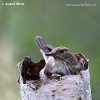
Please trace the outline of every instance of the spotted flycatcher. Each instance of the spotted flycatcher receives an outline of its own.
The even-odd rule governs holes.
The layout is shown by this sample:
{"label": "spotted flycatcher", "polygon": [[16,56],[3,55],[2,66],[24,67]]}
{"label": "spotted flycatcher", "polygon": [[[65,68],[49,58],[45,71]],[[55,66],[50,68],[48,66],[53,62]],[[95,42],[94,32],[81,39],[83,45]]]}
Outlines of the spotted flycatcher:
{"label": "spotted flycatcher", "polygon": [[40,77],[43,76],[43,78],[41,79],[48,77],[46,76],[59,75],[63,76],[66,75],[71,75],[80,73],[80,71],[85,70],[88,68],[88,62],[86,58],[85,58],[83,54],[79,53],[81,54],[76,53],[78,54],[73,53],[70,49],[62,46],[58,47],[54,47],[46,42],[41,36],[37,36],[35,39],[36,44],[37,44],[40,49],[40,50],[42,53],[46,63],[44,68],[42,69],[40,73]]}

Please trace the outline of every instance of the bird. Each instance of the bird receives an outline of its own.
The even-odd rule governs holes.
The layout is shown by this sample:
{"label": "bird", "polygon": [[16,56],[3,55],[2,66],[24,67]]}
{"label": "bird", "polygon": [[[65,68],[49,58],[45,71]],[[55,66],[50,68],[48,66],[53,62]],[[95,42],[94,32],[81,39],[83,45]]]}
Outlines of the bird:
{"label": "bird", "polygon": [[46,56],[52,56],[52,60],[53,58],[54,60],[54,64],[50,64],[51,60],[50,60],[51,58],[49,58],[49,59],[46,65],[44,66],[46,66],[45,71],[45,73],[49,73],[53,74],[57,73],[56,74],[64,75],[62,76],[67,75],[71,75],[78,74],[80,71],[85,70],[88,68],[88,64],[87,59],[82,55],[84,54],[78,53],[74,54],[76,53],[74,53],[68,48],[61,46],[62,47],[57,47],[52,50],[51,52],[47,53],[46,52]]}
{"label": "bird", "polygon": [[55,47],[46,42],[43,38],[44,37],[38,36],[36,36],[35,41],[37,46],[39,47],[42,54],[44,58],[46,63],[44,67],[40,72],[40,76],[41,80],[46,80],[49,78],[47,77],[53,76],[57,76],[55,77],[60,76],[71,75],[75,75],[79,74],[82,70],[86,70],[88,67],[88,59],[81,53],[74,53],[68,48],[63,46]]}

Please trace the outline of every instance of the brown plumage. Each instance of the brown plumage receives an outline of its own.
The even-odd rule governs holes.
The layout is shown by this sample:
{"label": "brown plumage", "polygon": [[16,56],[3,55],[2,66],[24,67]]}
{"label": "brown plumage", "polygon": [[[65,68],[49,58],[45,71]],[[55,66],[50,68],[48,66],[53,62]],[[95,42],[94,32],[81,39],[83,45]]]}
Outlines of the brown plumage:
{"label": "brown plumage", "polygon": [[[88,59],[81,53],[75,53],[75,55],[79,62],[83,64],[84,68],[84,70],[88,69],[88,63],[89,59]],[[82,60],[83,60],[83,61],[82,62]]]}
{"label": "brown plumage", "polygon": [[55,47],[47,43],[41,36],[37,36],[35,39],[35,41],[38,47],[40,48],[43,55],[44,59],[40,60],[40,62],[36,63],[32,62],[31,58],[29,57],[25,57],[23,61],[22,60],[22,65],[20,69],[21,74],[23,81],[24,85],[25,84],[27,80],[38,80],[40,79],[44,81],[48,79],[48,77],[54,75],[54,74],[58,74],[62,76],[65,75],[73,75],[73,74],[75,75],[80,73],[80,71],[88,69],[88,59],[81,53],[74,53],[68,48],[62,46],[60,47]]}
{"label": "brown plumage", "polygon": [[71,75],[80,73],[80,71],[85,70],[88,68],[88,61],[83,54],[79,53],[75,54],[68,48],[62,46],[60,47],[54,47],[47,43],[42,37],[38,36],[35,38],[36,44],[40,47],[38,48],[42,49],[42,53],[44,57],[45,59],[46,57],[46,64],[41,74],[42,75],[44,71],[45,76],[46,75],[51,75],[55,74],[66,75],[72,74]]}
{"label": "brown plumage", "polygon": [[[49,74],[47,73],[56,74],[54,73],[58,74],[65,75],[71,74],[74,75],[72,74],[77,74],[81,72],[79,71],[86,70],[88,67],[88,63],[87,59],[82,55],[84,54],[75,54],[69,49],[65,47],[58,47],[54,48],[51,52],[45,54],[47,55],[45,56],[50,56],[54,57],[51,59],[50,57],[51,61],[50,59],[45,66],[46,66],[45,71],[45,75],[46,73]],[[54,64],[51,64],[50,66],[50,64],[52,60],[53,58],[54,60]]]}

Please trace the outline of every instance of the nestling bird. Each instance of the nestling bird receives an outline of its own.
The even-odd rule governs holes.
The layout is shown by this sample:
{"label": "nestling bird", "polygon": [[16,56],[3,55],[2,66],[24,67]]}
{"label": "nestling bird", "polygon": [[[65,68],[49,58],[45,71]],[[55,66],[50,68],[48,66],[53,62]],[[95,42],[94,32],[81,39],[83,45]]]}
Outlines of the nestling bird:
{"label": "nestling bird", "polygon": [[38,36],[35,39],[36,43],[40,48],[40,50],[42,53],[44,57],[46,63],[45,67],[41,70],[40,74],[40,78],[42,75],[42,79],[45,78],[47,78],[47,76],[58,75],[58,74],[62,76],[67,75],[71,75],[80,73],[80,71],[85,70],[88,68],[88,60],[82,55],[84,54],[79,53],[81,54],[76,53],[78,54],[75,54],[68,48],[62,46],[60,47],[54,47],[47,43],[42,37]]}

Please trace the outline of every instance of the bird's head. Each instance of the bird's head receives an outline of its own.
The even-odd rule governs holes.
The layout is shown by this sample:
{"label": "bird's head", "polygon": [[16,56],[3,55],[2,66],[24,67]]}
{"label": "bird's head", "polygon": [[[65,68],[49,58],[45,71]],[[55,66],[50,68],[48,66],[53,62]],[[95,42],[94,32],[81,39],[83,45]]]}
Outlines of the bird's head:
{"label": "bird's head", "polygon": [[62,59],[67,58],[67,57],[70,53],[71,52],[69,48],[63,47],[58,47],[54,48],[51,52],[45,54],[47,55],[45,56],[53,56],[55,60],[56,59],[59,58],[57,59]]}
{"label": "bird's head", "polygon": [[48,53],[46,53],[46,56],[53,56],[55,60],[60,60],[64,61],[73,65],[76,65],[78,62],[77,58],[75,56],[72,51],[68,48],[64,47],[57,47],[53,49],[52,50],[52,51]]}

